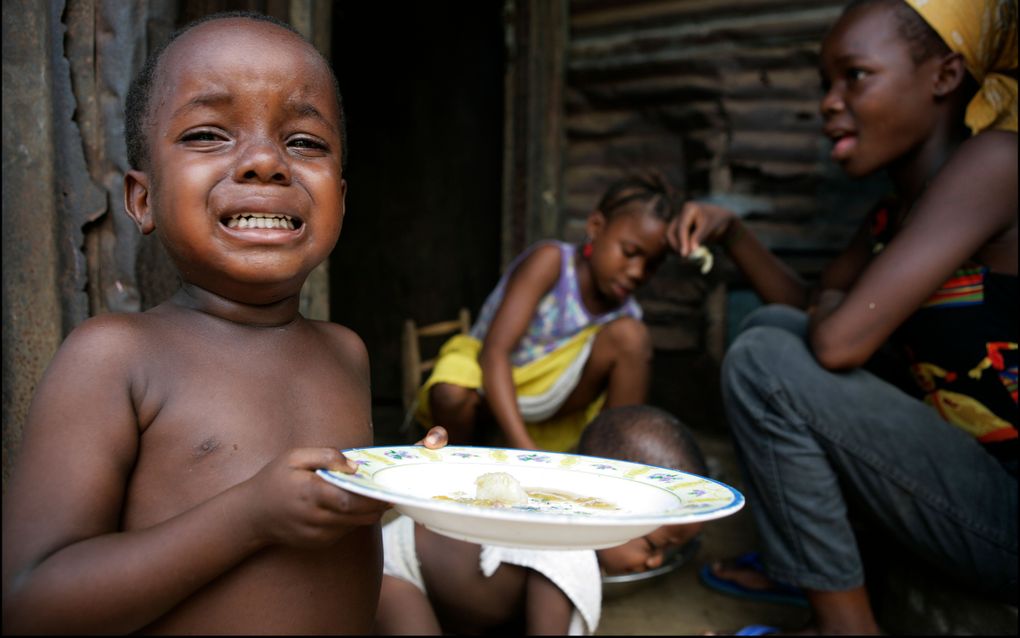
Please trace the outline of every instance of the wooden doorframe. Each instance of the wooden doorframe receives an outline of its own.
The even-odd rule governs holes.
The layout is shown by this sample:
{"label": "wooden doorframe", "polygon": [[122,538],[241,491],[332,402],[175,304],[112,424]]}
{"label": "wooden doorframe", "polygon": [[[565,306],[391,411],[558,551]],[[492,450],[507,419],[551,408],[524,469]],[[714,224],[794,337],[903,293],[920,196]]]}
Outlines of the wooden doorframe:
{"label": "wooden doorframe", "polygon": [[[332,5],[330,0],[290,0],[288,8],[288,22],[315,46],[328,62],[332,63]],[[329,257],[310,272],[303,286],[300,294],[299,307],[301,314],[308,319],[329,321],[330,305]]]}
{"label": "wooden doorframe", "polygon": [[505,107],[501,263],[503,268],[518,254],[536,240],[561,236],[563,229],[563,174],[565,149],[564,94],[569,22],[568,0],[505,0],[504,17],[506,41]]}

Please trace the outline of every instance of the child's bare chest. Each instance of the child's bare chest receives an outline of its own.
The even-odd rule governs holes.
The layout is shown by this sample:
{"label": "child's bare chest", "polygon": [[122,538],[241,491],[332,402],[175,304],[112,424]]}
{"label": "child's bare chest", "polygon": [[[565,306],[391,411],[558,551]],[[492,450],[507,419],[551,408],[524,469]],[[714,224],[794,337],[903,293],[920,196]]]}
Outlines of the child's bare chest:
{"label": "child's bare chest", "polygon": [[243,349],[221,347],[209,342],[179,346],[172,352],[164,352],[164,361],[147,369],[145,386],[135,398],[140,422],[138,460],[125,505],[126,523],[150,524],[185,510],[249,478],[282,453],[297,447],[326,447],[341,448],[371,445],[372,437],[369,391],[367,379],[329,348],[304,347],[301,341],[255,344]]}

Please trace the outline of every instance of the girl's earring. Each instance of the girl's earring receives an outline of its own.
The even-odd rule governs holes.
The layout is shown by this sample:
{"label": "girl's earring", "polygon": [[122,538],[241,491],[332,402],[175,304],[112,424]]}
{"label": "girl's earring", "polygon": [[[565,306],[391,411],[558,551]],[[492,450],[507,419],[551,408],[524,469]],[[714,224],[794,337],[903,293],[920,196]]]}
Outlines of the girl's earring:
{"label": "girl's earring", "polygon": [[590,259],[592,255],[593,251],[593,247],[591,238],[586,238],[585,242],[582,249],[582,256],[586,259]]}

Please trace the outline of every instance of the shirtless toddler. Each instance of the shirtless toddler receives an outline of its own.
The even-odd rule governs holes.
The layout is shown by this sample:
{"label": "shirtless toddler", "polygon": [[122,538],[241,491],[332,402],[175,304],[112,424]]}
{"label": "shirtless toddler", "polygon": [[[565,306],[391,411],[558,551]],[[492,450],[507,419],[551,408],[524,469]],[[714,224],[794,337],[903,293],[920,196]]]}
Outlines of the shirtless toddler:
{"label": "shirtless toddler", "polygon": [[5,633],[365,633],[371,630],[381,579],[380,516],[388,505],[341,490],[314,475],[316,467],[353,471],[338,449],[372,444],[368,357],[362,341],[352,331],[332,323],[307,320],[299,314],[299,294],[306,277],[335,247],[344,217],[343,112],[334,76],[324,58],[290,27],[255,14],[204,20],[178,33],[136,80],[128,99],[128,142],[133,168],[125,177],[125,207],[143,234],[156,233],[179,271],[182,286],[171,299],[142,314],[104,314],[86,321],[68,336],[40,382],[24,428],[23,446],[3,504],[3,625]]}

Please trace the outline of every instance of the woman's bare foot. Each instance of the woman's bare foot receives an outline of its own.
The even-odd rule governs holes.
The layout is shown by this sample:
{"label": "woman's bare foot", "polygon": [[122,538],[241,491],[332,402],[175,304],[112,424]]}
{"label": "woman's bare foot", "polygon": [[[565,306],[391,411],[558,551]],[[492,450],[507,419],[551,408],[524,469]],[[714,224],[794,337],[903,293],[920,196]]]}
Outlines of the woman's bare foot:
{"label": "woman's bare foot", "polygon": [[717,561],[703,567],[699,575],[703,583],[708,587],[729,595],[746,599],[805,607],[809,604],[802,590],[794,586],[775,581],[767,575],[757,552],[747,552],[728,560]]}
{"label": "woman's bare foot", "polygon": [[[751,552],[727,561],[717,561],[703,568],[701,578],[709,586],[724,592],[745,598],[763,600],[774,597],[778,600],[791,597],[787,602],[798,600],[811,609],[812,614],[808,625],[794,630],[780,629],[758,625],[746,627],[732,635],[877,635],[881,633],[875,620],[866,588],[862,586],[836,591],[804,590],[772,580],[765,572],[756,554]],[[702,635],[719,635],[713,631]]]}
{"label": "woman's bare foot", "polygon": [[850,631],[827,632],[820,630],[818,626],[813,623],[795,630],[787,629],[782,629],[760,625],[751,625],[738,630],[732,633],[721,633],[709,631],[701,634],[706,636],[723,635],[748,635],[793,636],[809,635],[813,636],[824,635],[869,635],[867,634]]}
{"label": "woman's bare foot", "polygon": [[779,589],[780,585],[768,577],[765,573],[737,562],[729,561],[716,561],[710,564],[710,570],[718,578],[735,583],[746,589],[762,591],[773,591]]}

